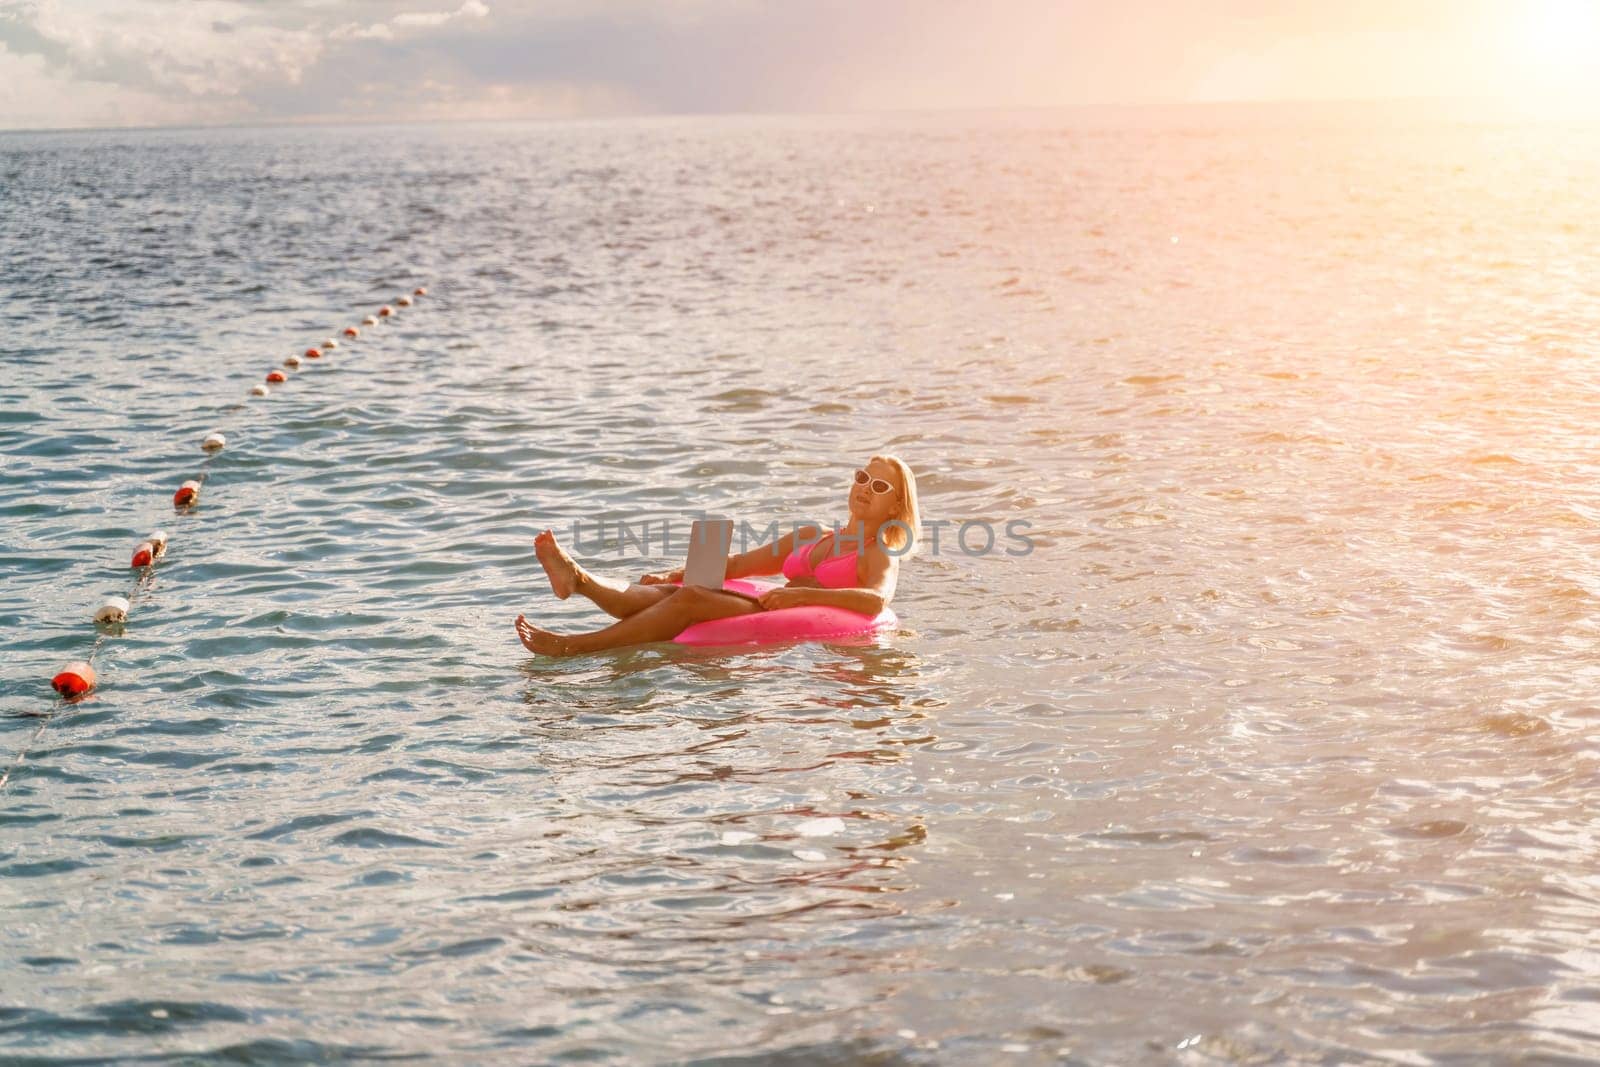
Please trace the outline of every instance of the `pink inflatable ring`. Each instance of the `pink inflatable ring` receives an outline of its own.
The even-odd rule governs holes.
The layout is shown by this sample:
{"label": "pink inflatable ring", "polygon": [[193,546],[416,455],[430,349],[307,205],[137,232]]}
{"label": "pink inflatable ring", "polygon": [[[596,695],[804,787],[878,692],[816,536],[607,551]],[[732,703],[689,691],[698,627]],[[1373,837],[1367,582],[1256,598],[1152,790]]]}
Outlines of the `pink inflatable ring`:
{"label": "pink inflatable ring", "polygon": [[[896,614],[887,605],[874,617],[836,607],[802,606],[711,620],[691,625],[673,639],[678,644],[699,646],[738,645],[760,645],[802,641],[827,640],[868,635],[894,629],[899,624]],[[723,583],[723,589],[758,596],[782,584],[731,578]]]}

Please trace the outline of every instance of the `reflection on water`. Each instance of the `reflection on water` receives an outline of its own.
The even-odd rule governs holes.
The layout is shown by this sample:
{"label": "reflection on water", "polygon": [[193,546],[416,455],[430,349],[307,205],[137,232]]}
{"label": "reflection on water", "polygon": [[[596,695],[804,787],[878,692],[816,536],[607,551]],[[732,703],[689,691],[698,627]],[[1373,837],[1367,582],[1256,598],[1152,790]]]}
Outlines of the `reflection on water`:
{"label": "reflection on water", "polygon": [[[688,120],[468,128],[107,133],[0,137],[8,200],[0,219],[9,396],[0,406],[1,756],[27,755],[0,801],[0,1047],[22,1056],[301,1060],[413,1055],[451,1061],[1139,1062],[1410,1061],[1595,1055],[1597,846],[1585,815],[1596,782],[1594,464],[1598,130],[1450,122],[1384,109],[1296,113],[1195,109],[1177,112]],[[520,610],[560,631],[595,624],[592,608],[544,592],[531,536],[578,521],[680,521],[701,508],[764,523],[833,515],[852,469],[884,449],[907,456],[943,543],[904,565],[897,633],[861,643],[722,652],[661,646],[558,662],[526,656],[508,625]],[[93,639],[87,612],[127,584],[126,549],[159,524],[173,549],[127,626],[97,657],[103,689],[34,736],[45,678]],[[258,403],[232,405],[267,368],[420,280],[431,296]],[[953,546],[965,520],[1031,522],[1032,555],[968,555]],[[196,511],[176,517],[165,503],[214,428],[228,432]],[[585,538],[585,565],[616,576],[674,563]]]}

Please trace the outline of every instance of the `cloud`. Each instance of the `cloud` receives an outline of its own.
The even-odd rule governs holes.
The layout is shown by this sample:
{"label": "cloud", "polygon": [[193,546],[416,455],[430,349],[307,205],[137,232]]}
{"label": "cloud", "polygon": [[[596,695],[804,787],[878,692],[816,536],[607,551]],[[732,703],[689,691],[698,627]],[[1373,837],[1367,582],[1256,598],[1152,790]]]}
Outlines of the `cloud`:
{"label": "cloud", "polygon": [[403,12],[386,21],[362,27],[353,23],[342,28],[334,35],[359,39],[394,40],[398,33],[408,30],[435,28],[455,20],[486,18],[489,14],[489,8],[479,0],[466,0],[457,10],[438,12]]}
{"label": "cloud", "polygon": [[[189,103],[194,114],[213,112],[214,98],[238,95],[248,85],[263,82],[294,82],[323,54],[323,44],[316,34],[253,19],[251,6],[234,0],[189,0],[185,3],[152,5],[148,0],[30,0],[0,6],[0,43],[8,44],[6,26],[34,45],[33,52],[47,61],[54,76],[67,82],[112,83],[140,93],[166,97],[171,104]],[[227,33],[216,30],[219,23],[229,26]]]}
{"label": "cloud", "polygon": [[0,43],[0,126],[17,128],[110,127],[225,121],[232,116],[229,107],[189,99],[175,100],[164,94],[135,89],[117,83],[88,80],[64,74],[39,54],[18,55]]}
{"label": "cloud", "polygon": [[467,18],[484,18],[490,13],[488,7],[479,0],[467,0],[454,12],[424,13],[401,13],[392,20],[396,25],[405,27],[416,26],[436,26],[452,19]]}
{"label": "cloud", "polygon": [[[269,4],[256,0],[0,0],[0,128],[210,123],[280,120],[510,118],[650,111],[652,106],[623,85],[567,74],[484,75],[471,69],[471,38],[493,19],[485,0],[464,0],[454,7],[420,11],[417,2],[292,0]],[[582,17],[573,10],[553,17]]]}

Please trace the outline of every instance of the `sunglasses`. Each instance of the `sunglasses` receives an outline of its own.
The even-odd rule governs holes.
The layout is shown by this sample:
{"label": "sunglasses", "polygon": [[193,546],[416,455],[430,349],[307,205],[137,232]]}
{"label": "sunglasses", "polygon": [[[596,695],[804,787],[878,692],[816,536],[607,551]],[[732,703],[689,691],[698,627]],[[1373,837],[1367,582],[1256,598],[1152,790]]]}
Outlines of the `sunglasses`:
{"label": "sunglasses", "polygon": [[854,475],[855,485],[866,485],[870,483],[871,490],[876,494],[885,494],[891,492],[894,488],[892,484],[882,478],[872,478],[866,470],[858,469]]}

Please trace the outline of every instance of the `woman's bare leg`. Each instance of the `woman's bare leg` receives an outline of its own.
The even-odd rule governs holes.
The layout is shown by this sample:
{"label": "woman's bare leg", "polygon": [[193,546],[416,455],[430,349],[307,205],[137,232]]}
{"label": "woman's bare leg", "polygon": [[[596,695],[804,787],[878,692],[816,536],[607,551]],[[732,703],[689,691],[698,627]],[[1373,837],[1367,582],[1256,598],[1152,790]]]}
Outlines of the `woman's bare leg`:
{"label": "woman's bare leg", "polygon": [[521,615],[516,619],[516,628],[521,641],[530,651],[551,656],[575,655],[631,645],[670,640],[688,626],[700,621],[748,614],[762,610],[758,604],[742,598],[696,587],[674,588],[672,593],[655,605],[636,612],[601,630],[579,635],[559,635],[534,626]]}
{"label": "woman's bare leg", "polygon": [[623,619],[661,602],[676,591],[676,586],[664,585],[643,585],[636,583],[607,583],[590,575],[578,591],[614,618]]}
{"label": "woman's bare leg", "polygon": [[615,582],[596,578],[581,567],[559,546],[552,531],[547,529],[535,538],[536,553],[550,580],[552,590],[559,599],[566,599],[575,592],[586,597],[613,617],[624,618],[664,600],[677,587]]}

